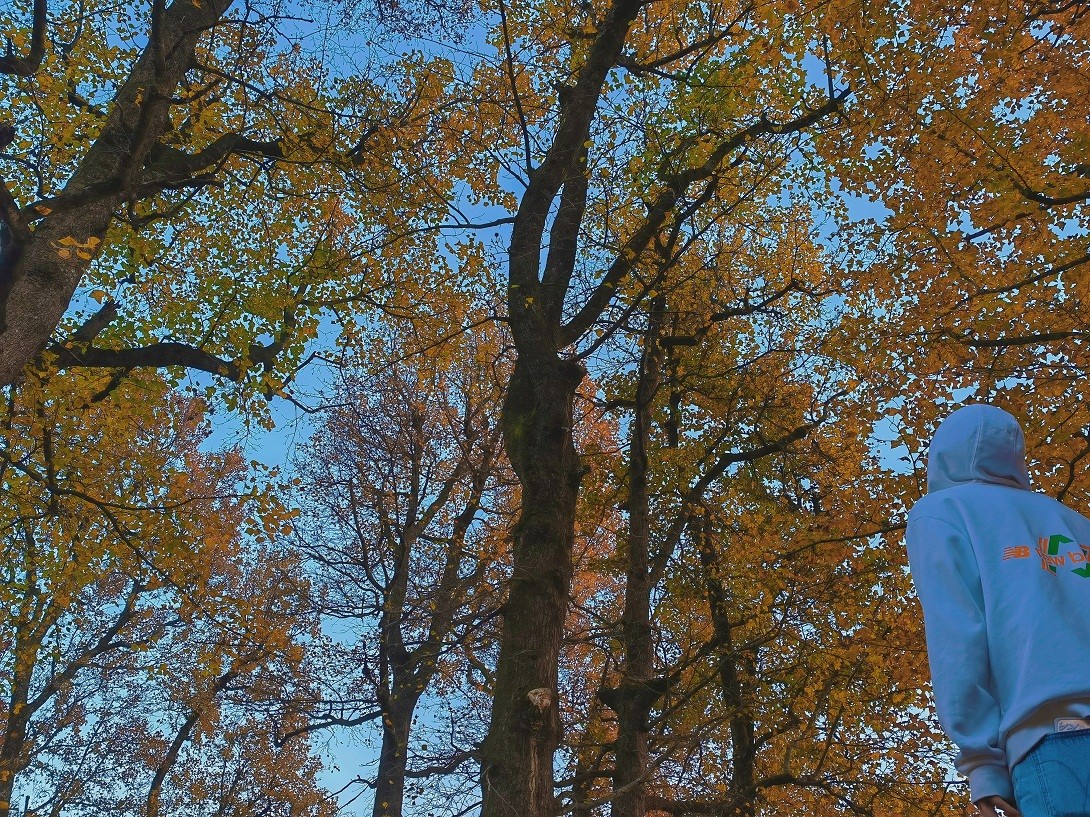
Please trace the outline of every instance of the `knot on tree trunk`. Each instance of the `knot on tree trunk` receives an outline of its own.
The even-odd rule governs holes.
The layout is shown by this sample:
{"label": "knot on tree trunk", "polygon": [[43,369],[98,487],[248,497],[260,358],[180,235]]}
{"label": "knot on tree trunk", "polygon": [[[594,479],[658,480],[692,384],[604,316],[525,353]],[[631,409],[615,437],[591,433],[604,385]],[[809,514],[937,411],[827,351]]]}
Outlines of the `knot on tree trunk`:
{"label": "knot on tree trunk", "polygon": [[531,690],[527,696],[531,704],[543,715],[552,703],[552,692],[550,688],[543,687]]}

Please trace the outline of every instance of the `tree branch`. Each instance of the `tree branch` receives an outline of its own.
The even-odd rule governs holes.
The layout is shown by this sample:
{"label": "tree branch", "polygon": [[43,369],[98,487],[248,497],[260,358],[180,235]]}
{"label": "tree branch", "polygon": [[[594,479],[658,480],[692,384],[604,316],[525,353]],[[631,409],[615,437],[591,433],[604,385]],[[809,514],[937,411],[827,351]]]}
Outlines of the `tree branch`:
{"label": "tree branch", "polygon": [[203,171],[219,164],[230,155],[254,155],[275,159],[282,159],[284,154],[279,140],[256,141],[239,134],[224,134],[196,154],[189,154],[177,149],[159,145],[154,148],[141,181],[141,186],[154,189],[180,183]]}
{"label": "tree branch", "polygon": [[57,364],[61,369],[81,367],[102,368],[115,368],[162,367],[179,366],[202,371],[238,382],[242,376],[241,367],[235,362],[225,360],[194,346],[177,342],[159,342],[147,346],[124,349],[107,349],[91,346],[81,347],[69,345],[53,344],[47,350],[57,356]]}
{"label": "tree branch", "polygon": [[411,779],[427,778],[439,774],[451,774],[466,762],[478,757],[478,751],[462,751],[452,756],[447,762],[437,765],[431,765],[412,770],[406,770],[405,777]]}
{"label": "tree branch", "polygon": [[46,0],[34,0],[30,50],[26,57],[15,56],[13,45],[10,39],[7,40],[5,54],[0,57],[0,73],[29,77],[36,73],[44,60],[46,40],[47,6]]}
{"label": "tree branch", "polygon": [[586,172],[587,150],[585,146],[581,149],[581,161],[573,168],[562,189],[559,208],[549,231],[549,246],[542,281],[542,287],[548,321],[552,324],[559,322],[562,317],[564,297],[574,268],[578,247],[578,236],[586,208],[588,189],[588,180]]}
{"label": "tree branch", "polygon": [[851,90],[846,90],[830,98],[822,105],[788,122],[774,122],[763,116],[756,122],[723,141],[702,164],[664,178],[665,186],[648,207],[644,222],[627,240],[601,281],[576,315],[561,330],[561,346],[573,343],[589,329],[612,299],[620,283],[628,276],[638,260],[677,203],[692,184],[712,176],[732,152],[760,137],[785,135],[800,132],[840,109]]}
{"label": "tree branch", "polygon": [[618,66],[638,76],[649,73],[670,78],[662,68],[695,53],[711,51],[733,34],[737,26],[753,11],[754,3],[748,3],[739,12],[730,24],[718,31],[702,39],[697,40],[685,47],[647,62],[638,62],[633,57],[623,56],[618,60]]}
{"label": "tree branch", "polygon": [[972,348],[1002,348],[1033,345],[1072,338],[1082,338],[1087,336],[1086,332],[1075,330],[1070,331],[1060,331],[991,339],[983,338],[975,338],[968,336],[961,338],[966,345]]}
{"label": "tree branch", "polygon": [[70,339],[73,343],[88,344],[92,343],[103,330],[117,317],[119,310],[119,304],[112,299],[107,299],[100,308],[83,323],[73,334]]}
{"label": "tree branch", "polygon": [[529,175],[533,172],[531,145],[528,123],[518,88],[516,76],[514,72],[514,61],[507,17],[505,0],[499,0],[498,6],[506,56],[505,61],[512,94],[521,129],[524,146],[525,160],[524,168]]}
{"label": "tree branch", "polygon": [[1090,199],[1090,190],[1086,190],[1055,198],[1033,190],[1028,187],[1020,185],[1016,185],[1016,189],[1020,195],[1029,200],[1047,207],[1045,208],[1077,203]]}
{"label": "tree branch", "polygon": [[517,213],[510,244],[508,307],[513,334],[521,355],[536,360],[545,346],[553,346],[557,327],[544,325],[542,306],[534,306],[534,297],[539,293],[541,243],[552,204],[564,183],[578,165],[607,75],[616,64],[630,27],[643,4],[643,0],[618,0],[611,7],[588,54],[574,87],[565,89],[561,102],[559,122],[552,142],[542,162],[531,176]]}

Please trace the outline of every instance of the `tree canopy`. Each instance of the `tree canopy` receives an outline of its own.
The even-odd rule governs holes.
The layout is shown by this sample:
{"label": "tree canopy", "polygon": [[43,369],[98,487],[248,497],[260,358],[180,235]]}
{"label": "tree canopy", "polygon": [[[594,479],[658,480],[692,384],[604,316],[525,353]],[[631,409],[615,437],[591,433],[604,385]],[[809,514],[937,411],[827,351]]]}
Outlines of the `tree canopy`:
{"label": "tree canopy", "polygon": [[[965,802],[930,710],[922,632],[900,541],[906,508],[922,494],[925,440],[943,414],[965,400],[997,401],[1025,422],[1038,488],[1077,504],[1088,498],[1083,295],[1088,265],[1088,11],[1081,4],[619,0],[369,4],[211,0],[16,0],[0,14],[0,375],[7,399],[0,430],[4,701],[0,711],[0,814],[126,813],[460,815],[955,815]],[[275,427],[270,408],[285,400],[306,415],[307,441],[253,458],[219,424]],[[369,747],[336,759],[322,748],[334,737]]]}

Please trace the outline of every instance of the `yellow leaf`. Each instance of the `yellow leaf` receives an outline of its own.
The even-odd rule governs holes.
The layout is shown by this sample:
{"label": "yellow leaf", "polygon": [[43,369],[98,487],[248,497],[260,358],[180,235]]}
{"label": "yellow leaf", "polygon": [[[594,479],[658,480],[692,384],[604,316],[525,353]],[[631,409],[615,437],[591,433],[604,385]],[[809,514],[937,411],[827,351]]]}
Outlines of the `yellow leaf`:
{"label": "yellow leaf", "polygon": [[95,289],[90,293],[90,297],[94,299],[101,304],[108,294],[105,290],[99,289]]}

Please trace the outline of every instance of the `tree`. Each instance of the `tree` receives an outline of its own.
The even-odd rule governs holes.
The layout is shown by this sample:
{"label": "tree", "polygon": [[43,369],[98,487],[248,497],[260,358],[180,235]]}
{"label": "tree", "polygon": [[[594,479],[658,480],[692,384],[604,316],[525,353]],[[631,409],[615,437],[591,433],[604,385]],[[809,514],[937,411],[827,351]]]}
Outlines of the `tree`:
{"label": "tree", "polygon": [[[801,60],[807,45],[798,31],[779,28],[775,10],[740,6],[713,10],[653,8],[635,1],[597,7],[500,8],[499,47],[508,81],[505,102],[518,114],[501,122],[515,131],[498,131],[491,141],[499,147],[516,144],[506,155],[523,188],[513,215],[507,263],[507,311],[517,355],[502,412],[506,451],[522,487],[522,512],[514,530],[513,577],[506,605],[490,731],[482,747],[484,815],[553,813],[553,756],[561,738],[557,692],[557,667],[571,582],[574,525],[582,466],[572,441],[572,405],[597,328],[611,332],[662,283],[648,267],[647,252],[673,234],[683,255],[704,207],[723,213],[738,201],[770,194],[780,186],[770,179],[804,143],[797,135],[836,114],[845,95],[807,85],[800,64],[769,66],[736,58],[776,40],[776,52]],[[701,91],[701,87],[734,85],[729,97]]]}
{"label": "tree", "polygon": [[[305,50],[306,28],[270,6],[154,1],[148,4],[35,3],[29,27],[24,5],[13,6],[0,20],[11,47],[0,68],[10,123],[5,123],[0,213],[5,226],[0,296],[0,383],[11,384],[44,348],[65,368],[185,367],[249,386],[245,391],[275,395],[289,381],[318,331],[319,315],[333,311],[348,325],[357,310],[371,307],[394,282],[410,290],[415,251],[434,252],[433,239],[414,228],[437,220],[429,195],[445,188],[443,163],[456,157],[435,144],[428,121],[441,87],[394,63],[385,78],[362,75],[341,81],[337,68]],[[430,172],[436,183],[410,189],[403,178]]]}
{"label": "tree", "polygon": [[[298,545],[315,570],[314,603],[335,634],[329,648],[346,677],[335,684],[352,703],[321,702],[335,717],[310,716],[308,730],[326,725],[359,726],[373,719],[381,725],[381,744],[374,784],[374,817],[399,817],[404,813],[407,775],[424,766],[433,774],[453,772],[476,754],[465,746],[438,746],[430,739],[411,741],[419,703],[439,685],[452,687],[451,677],[467,673],[498,606],[496,570],[503,562],[500,550],[513,497],[510,476],[503,461],[497,416],[503,372],[506,367],[498,332],[485,323],[475,335],[461,337],[392,365],[379,361],[380,368],[369,376],[350,369],[343,373],[330,408],[299,461],[305,522]],[[452,694],[447,702],[434,701],[428,718],[444,720],[443,709],[453,711],[459,696]],[[391,347],[401,350],[412,343],[403,332],[392,332]]]}
{"label": "tree", "polygon": [[[807,801],[807,813],[885,813],[904,808],[927,814],[945,795],[945,786],[904,787],[899,780],[933,778],[940,770],[925,740],[936,728],[911,712],[925,703],[918,685],[922,652],[912,647],[919,636],[896,557],[867,541],[894,527],[866,439],[868,390],[854,388],[858,375],[842,363],[849,338],[822,306],[838,272],[826,264],[803,209],[749,225],[745,207],[734,209],[730,222],[705,232],[677,284],[660,289],[646,314],[633,314],[627,326],[638,333],[638,365],[623,364],[604,384],[604,402],[628,430],[623,463],[610,476],[610,487],[626,512],[609,573],[621,599],[604,592],[596,607],[595,661],[585,675],[599,680],[596,691],[579,702],[586,712],[595,696],[610,709],[576,730],[567,756],[573,809],[590,815],[609,802],[610,814],[774,814]],[[705,299],[716,278],[750,282],[753,304],[711,307]]]}
{"label": "tree", "polygon": [[2,521],[5,572],[0,623],[4,685],[0,715],[0,813],[112,813],[158,816],[173,813],[248,814],[256,805],[273,814],[328,813],[315,777],[317,765],[305,740],[282,741],[265,728],[268,713],[281,708],[288,689],[309,683],[300,673],[301,640],[312,635],[294,558],[269,544],[291,518],[235,451],[202,451],[209,430],[202,401],[173,394],[159,377],[129,377],[116,388],[123,402],[89,403],[107,377],[28,378],[4,410],[0,464],[5,499]]}

